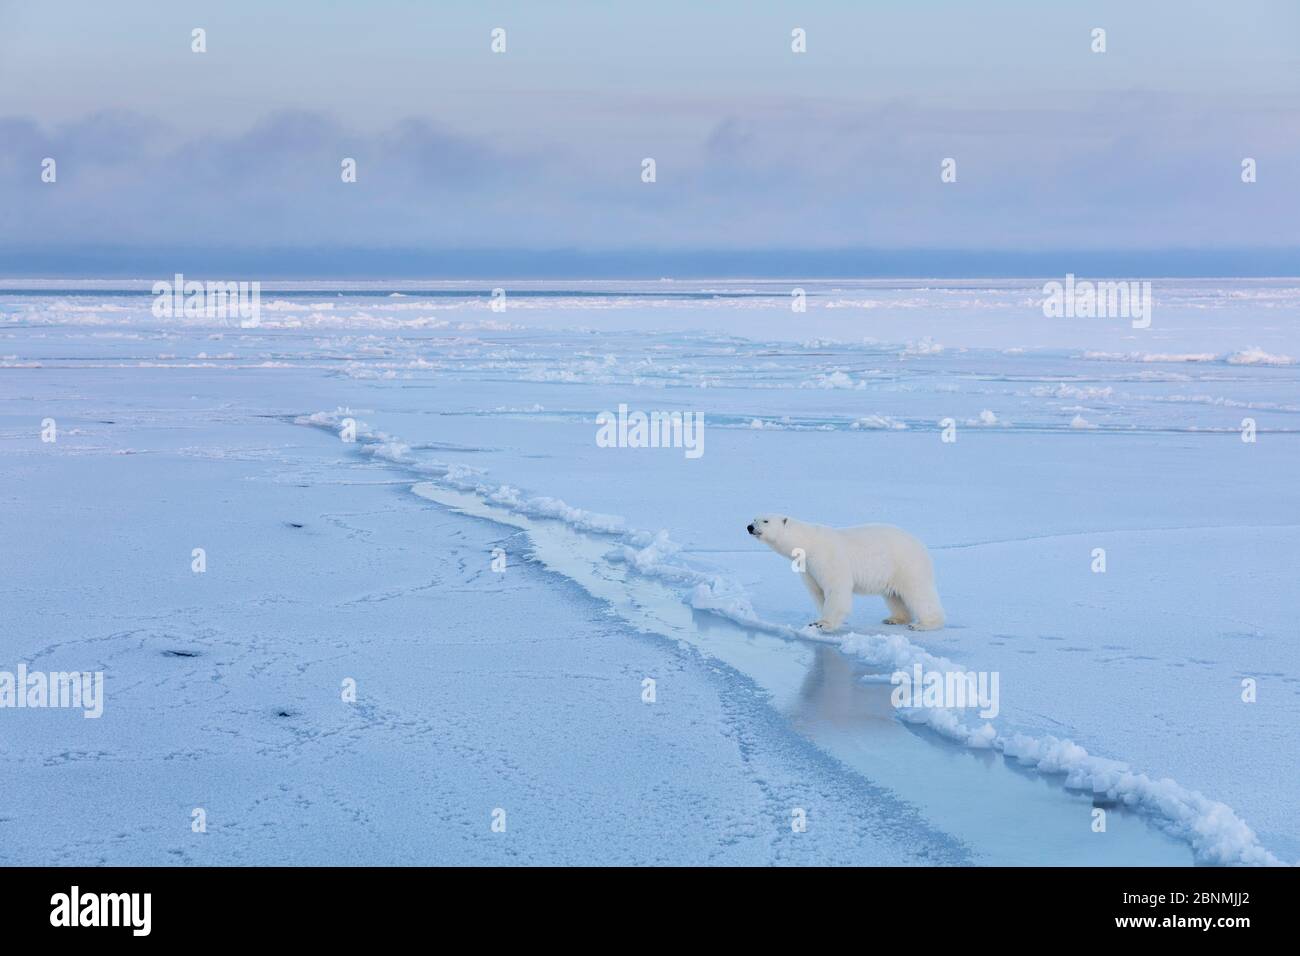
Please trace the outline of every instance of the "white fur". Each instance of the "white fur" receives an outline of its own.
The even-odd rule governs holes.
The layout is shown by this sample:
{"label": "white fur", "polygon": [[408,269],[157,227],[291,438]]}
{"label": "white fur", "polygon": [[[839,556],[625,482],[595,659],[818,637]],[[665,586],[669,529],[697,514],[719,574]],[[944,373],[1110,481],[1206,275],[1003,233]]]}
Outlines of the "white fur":
{"label": "white fur", "polygon": [[869,525],[840,529],[802,522],[788,516],[767,514],[754,519],[749,532],[786,557],[795,560],[799,551],[803,553],[803,578],[820,615],[812,626],[829,631],[838,630],[851,611],[853,594],[883,595],[891,613],[883,624],[907,624],[916,631],[942,628],[946,618],[935,587],[932,562],[924,545],[909,533],[890,525]]}

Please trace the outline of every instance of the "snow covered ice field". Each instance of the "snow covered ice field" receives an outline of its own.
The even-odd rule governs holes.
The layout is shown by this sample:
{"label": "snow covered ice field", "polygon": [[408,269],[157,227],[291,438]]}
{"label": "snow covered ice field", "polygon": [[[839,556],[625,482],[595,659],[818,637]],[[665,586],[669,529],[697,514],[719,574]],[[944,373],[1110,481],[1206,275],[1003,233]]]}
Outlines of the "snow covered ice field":
{"label": "snow covered ice field", "polygon": [[[104,671],[105,712],[0,709],[0,863],[455,863],[1268,864],[1300,861],[1300,657],[1295,566],[1300,534],[1300,284],[1293,280],[1156,280],[1154,321],[1044,318],[1040,281],[509,283],[505,312],[490,309],[490,283],[264,283],[259,328],[151,315],[150,283],[7,281],[0,293],[0,669]],[[818,640],[800,630],[815,615],[790,564],[745,535],[745,523],[764,510],[837,526],[880,521],[908,528],[931,548],[949,625],[928,634],[881,624],[883,601],[859,596],[845,632]],[[891,707],[889,673],[915,665],[999,674],[999,713]],[[704,414],[704,451],[597,447],[596,415],[619,408]],[[808,291],[807,312],[790,311],[792,285]],[[191,571],[192,549],[206,550],[207,572]],[[57,423],[57,442],[41,441],[43,419]],[[206,833],[191,831],[194,809],[206,811]]]}

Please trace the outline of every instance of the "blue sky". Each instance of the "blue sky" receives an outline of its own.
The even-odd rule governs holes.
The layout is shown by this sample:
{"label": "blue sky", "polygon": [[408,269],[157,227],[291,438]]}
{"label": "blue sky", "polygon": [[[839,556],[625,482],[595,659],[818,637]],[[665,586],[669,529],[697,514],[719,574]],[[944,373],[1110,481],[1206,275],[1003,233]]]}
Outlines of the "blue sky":
{"label": "blue sky", "polygon": [[[1148,269],[1249,272],[1254,261],[1276,274],[1300,245],[1300,3],[1278,2],[940,2],[684,3],[144,2],[127,4],[0,2],[0,272],[126,270],[175,255],[195,264],[251,257],[290,273],[364,261],[363,272],[382,271],[387,260],[471,270],[477,256],[495,271],[531,262],[564,272],[564,263],[686,268],[694,253],[728,271],[753,263],[837,261],[851,250],[888,250],[903,270],[1005,251],[1008,271],[1049,251],[1134,258]],[[40,162],[47,155],[58,162],[58,183],[41,183]],[[358,183],[340,182],[341,158],[358,160]],[[1240,182],[1241,158],[1257,159],[1258,183]],[[208,53],[189,52],[192,28],[206,28]],[[793,27],[807,30],[808,53],[789,52]],[[1107,53],[1090,51],[1092,28],[1107,29]],[[957,183],[939,182],[944,157],[957,160]],[[507,30],[506,54],[488,48],[493,27]],[[657,183],[640,182],[644,157],[657,161]]]}

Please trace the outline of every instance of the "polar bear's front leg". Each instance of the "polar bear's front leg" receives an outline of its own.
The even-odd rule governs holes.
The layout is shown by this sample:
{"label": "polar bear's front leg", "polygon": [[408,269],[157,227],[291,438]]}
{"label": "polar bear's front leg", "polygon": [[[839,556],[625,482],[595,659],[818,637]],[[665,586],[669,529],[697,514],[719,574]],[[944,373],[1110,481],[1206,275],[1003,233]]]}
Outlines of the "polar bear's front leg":
{"label": "polar bear's front leg", "polygon": [[805,571],[801,576],[814,602],[816,611],[819,616],[822,614],[824,602],[824,594],[820,586],[812,575]]}
{"label": "polar bear's front leg", "polygon": [[828,584],[825,590],[820,619],[812,625],[817,628],[828,631],[838,630],[852,610],[852,579],[844,581],[838,581]]}

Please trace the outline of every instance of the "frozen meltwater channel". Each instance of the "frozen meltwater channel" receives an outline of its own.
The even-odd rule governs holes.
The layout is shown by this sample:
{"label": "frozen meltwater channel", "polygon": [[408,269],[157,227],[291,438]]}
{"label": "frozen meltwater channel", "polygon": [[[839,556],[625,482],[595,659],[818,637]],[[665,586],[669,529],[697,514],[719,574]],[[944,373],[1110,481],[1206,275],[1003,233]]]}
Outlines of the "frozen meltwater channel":
{"label": "frozen meltwater channel", "polygon": [[748,676],[771,696],[771,703],[810,741],[860,774],[918,808],[933,825],[960,836],[981,864],[1028,865],[1067,860],[1077,865],[1190,865],[1193,861],[1189,846],[1152,827],[1144,818],[1106,800],[1109,840],[1093,833],[1087,823],[1094,799],[1036,774],[1016,769],[999,753],[970,750],[896,721],[888,684],[862,681],[867,670],[832,646],[791,640],[743,627],[710,613],[691,610],[672,589],[606,559],[610,544],[557,520],[535,519],[488,504],[475,495],[421,481],[412,488],[416,494],[461,513],[521,529],[528,535],[533,557],[549,569],[571,579],[638,629],[682,642]]}

